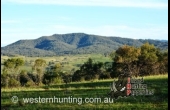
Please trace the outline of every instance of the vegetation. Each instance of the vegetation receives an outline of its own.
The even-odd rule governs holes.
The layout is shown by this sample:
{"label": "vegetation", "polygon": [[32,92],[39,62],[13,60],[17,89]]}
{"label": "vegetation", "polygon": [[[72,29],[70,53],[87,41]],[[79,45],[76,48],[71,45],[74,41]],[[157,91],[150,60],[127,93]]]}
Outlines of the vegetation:
{"label": "vegetation", "polygon": [[[153,44],[145,43],[140,46],[134,46],[124,45],[114,50],[108,54],[93,54],[80,56],[76,55],[72,56],[71,55],[54,57],[24,57],[26,56],[5,57],[1,56],[1,65],[2,69],[1,80],[1,86],[2,94],[1,99],[2,105],[2,109],[42,109],[97,109],[152,109],[158,109],[162,110],[168,108],[167,104],[168,98],[167,99],[168,91],[168,85],[167,81],[168,79],[167,75],[168,71],[168,51],[161,51],[160,48],[155,47]],[[102,100],[110,98],[107,94],[109,91],[110,83],[114,80],[112,79],[123,73],[129,74],[133,77],[144,77],[149,88],[154,89],[154,95],[150,96],[132,96],[125,98],[120,98],[111,103],[85,103],[81,104],[73,103],[61,103],[57,104],[53,103],[44,103],[42,107],[42,103],[24,103],[22,99],[26,97],[30,98],[43,97],[70,97],[68,96],[76,97],[80,97],[84,99],[88,97],[91,98],[101,98]],[[15,104],[8,100],[13,96],[19,96],[19,101]],[[89,40],[90,39],[86,36],[82,38],[85,40]],[[92,40],[96,40],[94,36],[89,42]],[[41,45],[40,47],[43,46],[43,42]],[[69,39],[67,42],[71,42]],[[152,75],[158,75],[156,76],[150,76]],[[47,37],[42,37],[45,39]]]}
{"label": "vegetation", "polygon": [[[82,98],[83,100],[86,98],[100,98],[104,101],[104,98],[110,98],[106,95],[110,90],[109,86],[113,79],[105,80],[94,81],[74,82],[67,84],[62,83],[49,86],[44,86],[34,87],[32,86],[28,88],[28,87],[11,88],[1,89],[1,107],[2,109],[21,110],[34,110],[39,109],[44,110],[48,109],[53,110],[51,109],[58,110],[111,110],[163,110],[167,110],[168,108],[168,76],[166,75],[159,75],[155,76],[150,76],[144,77],[144,83],[148,85],[148,89],[154,89],[154,95],[146,96],[148,95],[130,96],[123,98],[113,99],[113,102],[109,103],[96,103],[98,102],[86,103],[78,104],[78,102],[70,103],[38,103],[25,103],[23,102],[23,98],[39,98],[37,97],[46,98],[53,98],[54,96],[58,98],[67,97],[71,96],[75,98]],[[12,103],[11,100],[12,96],[16,96],[19,98],[19,102],[15,103]]]}
{"label": "vegetation", "polygon": [[71,55],[82,54],[91,54],[95,53],[99,54],[103,54],[108,55],[111,51],[116,50],[121,46],[126,45],[137,47],[139,47],[145,43],[147,42],[162,50],[167,50],[168,48],[168,41],[163,41],[147,39],[146,40],[136,39],[137,40],[127,38],[113,37],[100,36],[96,35],[92,35],[81,33],[73,33],[69,34],[55,34],[51,36],[44,36],[34,40],[20,40],[14,43],[4,47],[1,47],[1,55],[13,56],[20,55],[34,57],[52,56],[61,55],[68,55],[73,54]]}
{"label": "vegetation", "polygon": [[[142,76],[156,74],[161,74],[168,73],[168,55],[167,51],[163,52],[162,52],[153,45],[149,44],[150,43],[145,43],[140,47],[136,47],[125,45],[123,46],[118,48],[115,52],[111,52],[110,57],[113,61],[109,63],[112,65],[108,67],[107,62],[96,61],[92,58],[88,58],[87,61],[80,65],[77,65],[78,67],[76,71],[73,67],[70,71],[64,71],[63,72],[62,67],[65,63],[66,65],[70,62],[48,62],[48,66],[46,60],[39,58],[37,59],[33,62],[31,62],[32,71],[29,72],[25,70],[18,72],[20,66],[24,64],[25,62],[20,58],[14,58],[8,59],[4,61],[3,74],[1,74],[2,79],[1,86],[2,87],[22,86],[43,85],[43,84],[48,85],[60,83],[64,82],[66,83],[77,81],[77,82],[87,80],[94,80],[105,79],[114,78],[123,73],[129,74],[132,76],[137,76],[135,77]],[[65,61],[68,58],[64,58]],[[11,83],[11,79],[12,81],[14,83]]]}
{"label": "vegetation", "polygon": [[132,46],[125,45],[117,49],[115,53],[115,56],[113,57],[112,58],[114,62],[113,65],[113,72],[110,74],[113,76],[117,76],[118,74],[125,73],[132,75],[139,76],[154,74],[158,73],[160,74],[167,73],[168,71],[168,51],[162,52],[157,48],[156,49],[154,45],[148,43],[144,43],[140,48],[136,48]]}
{"label": "vegetation", "polygon": [[101,69],[103,65],[103,63],[101,62],[94,63],[92,59],[90,58],[89,57],[88,61],[83,64],[80,68],[80,70],[75,71],[74,75],[73,76],[73,81],[76,81],[89,80],[99,79],[100,74],[102,73]]}
{"label": "vegetation", "polygon": [[23,59],[19,58],[11,58],[13,59],[9,59],[4,62],[3,74],[17,73],[18,73],[19,69],[19,67],[23,65],[24,63]]}

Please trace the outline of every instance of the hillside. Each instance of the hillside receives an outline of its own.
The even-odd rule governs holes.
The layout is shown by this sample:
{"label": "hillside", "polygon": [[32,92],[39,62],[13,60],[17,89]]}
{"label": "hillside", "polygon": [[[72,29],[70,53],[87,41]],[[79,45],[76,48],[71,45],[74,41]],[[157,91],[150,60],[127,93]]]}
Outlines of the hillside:
{"label": "hillside", "polygon": [[80,54],[99,53],[103,54],[105,53],[109,53],[114,50],[115,50],[119,47],[125,44],[127,45],[134,46],[141,46],[143,43],[148,42],[163,50],[169,49],[168,48],[168,41],[164,41],[148,39],[147,40],[141,39],[134,39],[126,38],[105,36],[91,35],[83,33],[72,33],[68,34],[55,34],[51,36],[43,36],[37,39],[29,40],[20,40],[16,42],[1,48],[1,55],[15,55],[34,56],[52,56],[56,55],[73,54]]}

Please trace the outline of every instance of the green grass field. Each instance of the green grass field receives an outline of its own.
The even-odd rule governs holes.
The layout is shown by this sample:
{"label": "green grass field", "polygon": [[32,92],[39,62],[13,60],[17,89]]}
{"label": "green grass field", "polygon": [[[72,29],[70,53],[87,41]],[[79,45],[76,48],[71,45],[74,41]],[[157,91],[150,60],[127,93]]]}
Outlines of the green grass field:
{"label": "green grass field", "polygon": [[[67,62],[69,63],[63,64],[62,69],[62,71],[66,71],[69,72],[73,69],[77,70],[78,68],[79,70],[79,66],[77,66],[83,64],[89,59],[87,58],[91,58],[96,62],[109,62],[113,61],[108,57],[106,57],[100,54],[86,54],[82,55],[72,55],[62,56],[46,57],[31,57],[19,56],[15,58],[24,58],[22,59],[26,62],[24,63],[29,62],[20,68],[22,69],[20,70],[24,70],[31,71],[32,69],[33,63],[35,60],[40,58],[45,60],[47,65],[48,65],[49,62],[59,63],[63,63]],[[3,68],[3,64],[2,66],[3,61],[9,58],[13,58],[11,57],[5,56],[1,56],[1,68]]]}
{"label": "green grass field", "polygon": [[[109,86],[112,81],[117,79],[100,80],[83,82],[73,82],[69,84],[61,84],[48,86],[34,87],[28,88],[24,87],[16,88],[11,88],[1,89],[1,106],[2,110],[168,110],[168,75],[159,75],[155,76],[150,76],[144,77],[144,83],[147,84],[147,88],[149,89],[153,89],[154,90],[154,94],[149,96],[145,95],[137,96],[131,96],[115,99],[110,99],[111,103],[105,102],[107,101],[105,100],[110,98],[106,95],[110,90]],[[35,103],[24,103],[23,98],[53,98],[55,95],[55,98],[67,98],[65,97],[77,98],[77,100],[77,101],[70,103],[65,102],[61,103],[48,102],[46,103],[41,100],[41,103],[33,102]],[[13,96],[17,96],[19,98],[19,102],[15,103],[12,102],[11,99]],[[78,101],[78,98],[83,100],[81,104],[81,100]],[[97,99],[101,99],[101,103],[99,100]],[[96,102],[99,101],[98,103]]]}

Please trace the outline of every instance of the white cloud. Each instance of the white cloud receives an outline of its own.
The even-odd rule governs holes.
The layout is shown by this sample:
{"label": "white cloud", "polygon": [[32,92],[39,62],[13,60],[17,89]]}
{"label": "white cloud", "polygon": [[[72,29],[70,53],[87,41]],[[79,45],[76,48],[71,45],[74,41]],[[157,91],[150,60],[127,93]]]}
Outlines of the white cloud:
{"label": "white cloud", "polygon": [[25,4],[39,4],[50,5],[48,4],[53,5],[63,5],[80,6],[102,6],[119,7],[134,7],[151,8],[168,8],[168,1],[166,2],[162,2],[162,0],[155,0],[157,1],[153,0],[2,0],[3,3],[8,2],[18,3]]}

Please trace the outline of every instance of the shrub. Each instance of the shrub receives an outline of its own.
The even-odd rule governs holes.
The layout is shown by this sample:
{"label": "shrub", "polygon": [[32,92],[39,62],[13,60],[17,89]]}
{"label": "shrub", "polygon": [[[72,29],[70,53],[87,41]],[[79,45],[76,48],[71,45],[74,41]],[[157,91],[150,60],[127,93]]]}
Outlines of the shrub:
{"label": "shrub", "polygon": [[1,74],[1,87],[8,87],[8,82],[10,78],[9,78],[8,74]]}
{"label": "shrub", "polygon": [[54,79],[53,83],[56,84],[58,84],[63,83],[63,79],[61,77],[58,77],[54,78]]}
{"label": "shrub", "polygon": [[13,78],[11,78],[8,83],[8,87],[16,87],[20,86],[20,82],[17,80]]}
{"label": "shrub", "polygon": [[85,81],[85,77],[83,76],[80,77],[80,82],[81,82]]}
{"label": "shrub", "polygon": [[20,77],[20,82],[22,87],[23,86],[30,80],[32,79],[30,78],[29,77],[27,74],[27,71],[23,70],[22,70],[19,77]]}
{"label": "shrub", "polygon": [[100,75],[99,79],[107,79],[111,78],[110,73],[106,72],[104,72],[101,74]]}
{"label": "shrub", "polygon": [[24,85],[27,87],[35,86],[35,83],[31,80],[29,81]]}

